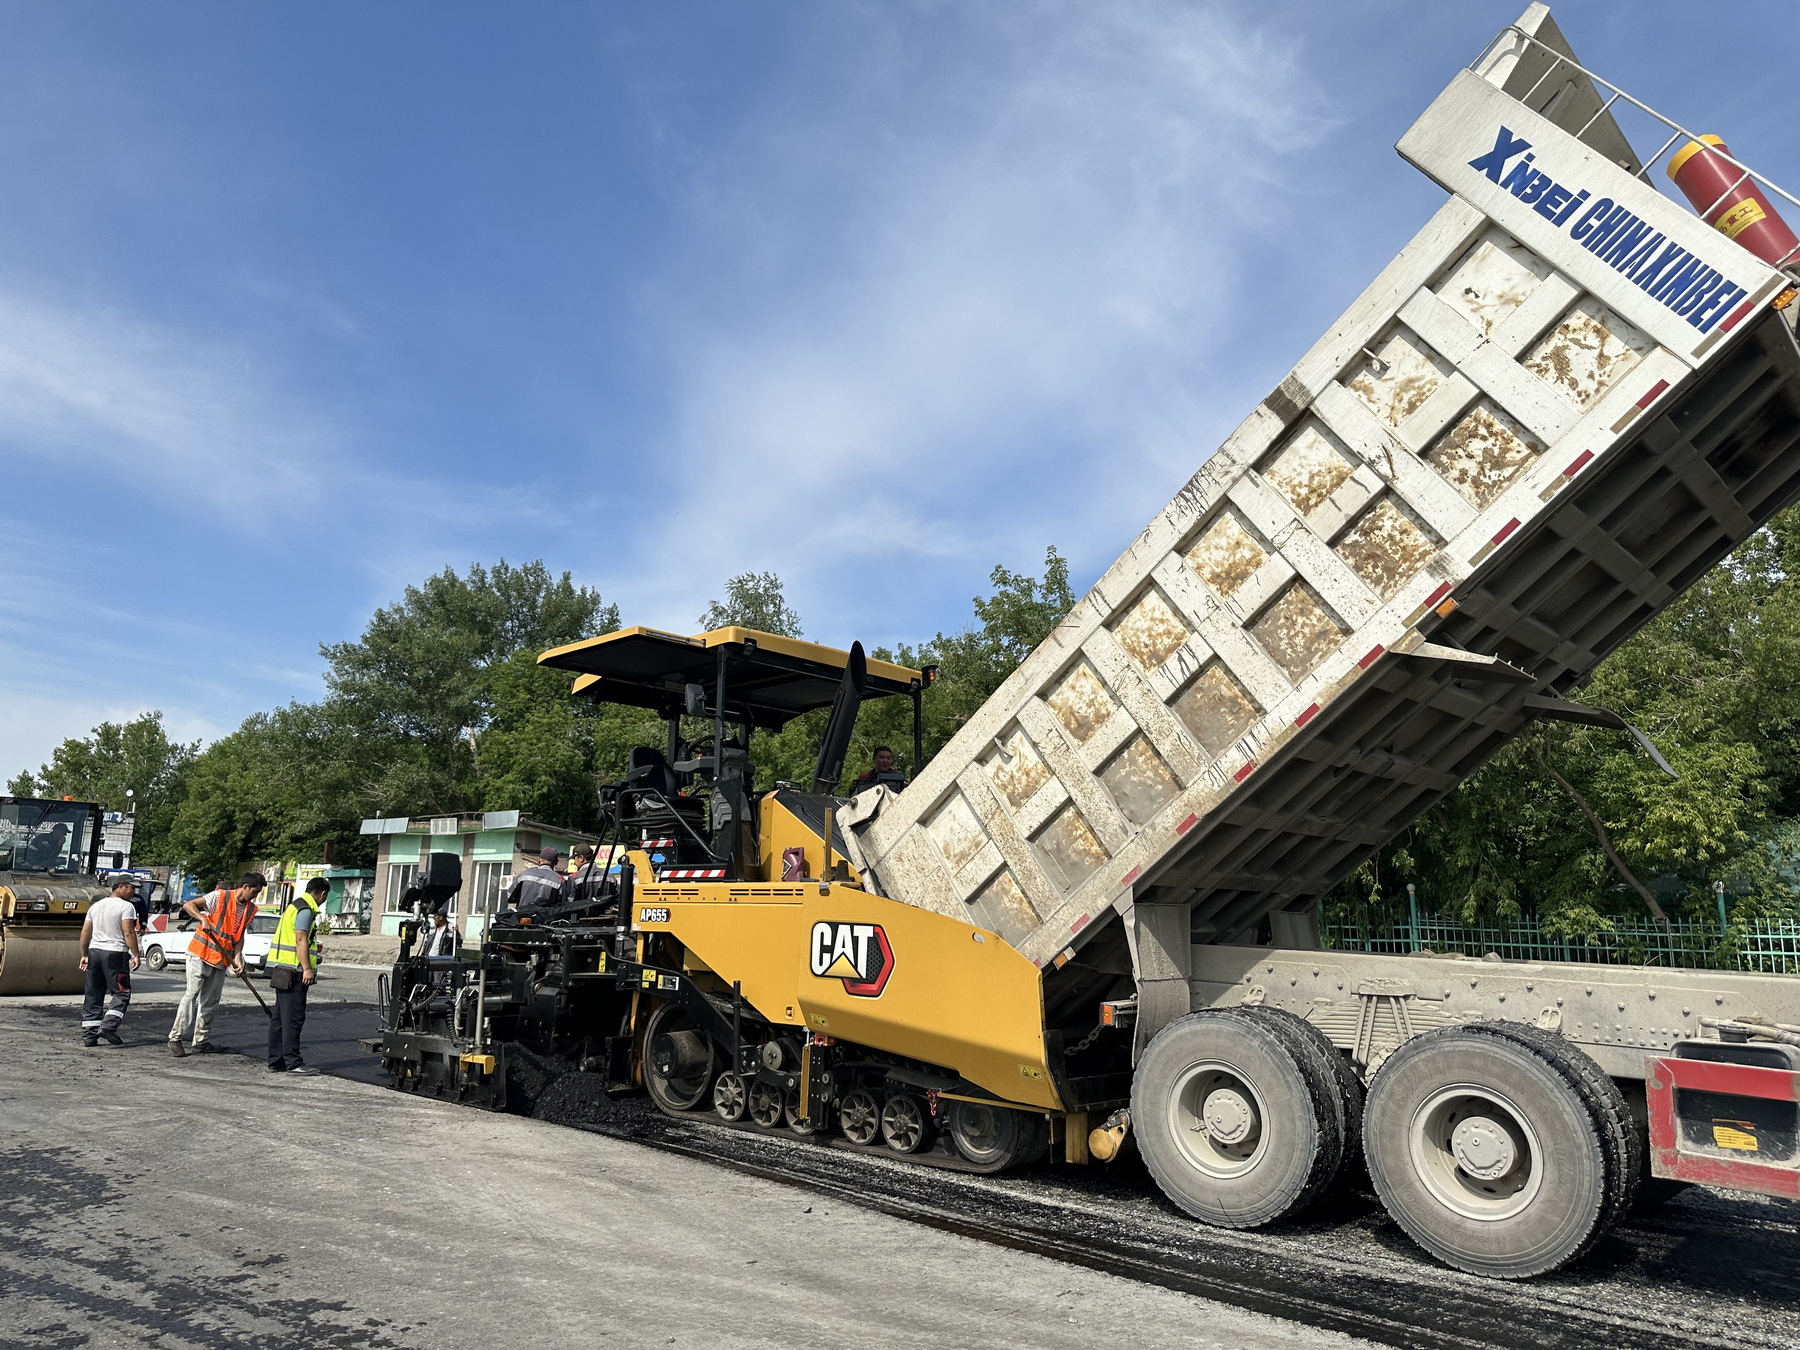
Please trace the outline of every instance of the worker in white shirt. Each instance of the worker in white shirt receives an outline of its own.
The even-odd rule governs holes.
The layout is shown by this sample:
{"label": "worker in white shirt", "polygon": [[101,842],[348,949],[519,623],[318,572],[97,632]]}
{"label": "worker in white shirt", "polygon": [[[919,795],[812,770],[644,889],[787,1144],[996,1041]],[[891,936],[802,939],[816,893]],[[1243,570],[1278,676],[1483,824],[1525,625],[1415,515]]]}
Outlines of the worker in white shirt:
{"label": "worker in white shirt", "polygon": [[131,1000],[131,974],[140,964],[135,878],[123,878],[115,882],[110,895],[90,906],[81,931],[79,969],[87,974],[82,1019],[82,1044],[92,1049],[102,1040],[116,1046],[124,1044],[118,1032]]}

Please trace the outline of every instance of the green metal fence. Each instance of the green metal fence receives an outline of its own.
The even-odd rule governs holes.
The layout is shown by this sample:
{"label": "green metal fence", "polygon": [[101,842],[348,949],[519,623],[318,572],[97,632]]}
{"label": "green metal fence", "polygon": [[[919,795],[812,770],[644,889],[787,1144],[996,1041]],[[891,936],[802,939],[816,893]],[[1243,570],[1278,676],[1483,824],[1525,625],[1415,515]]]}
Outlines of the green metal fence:
{"label": "green metal fence", "polygon": [[1365,912],[1344,921],[1321,924],[1324,946],[1330,949],[1400,954],[1423,950],[1479,956],[1492,952],[1505,959],[1544,962],[1576,961],[1620,965],[1754,970],[1769,973],[1800,973],[1800,922],[1763,920],[1739,926],[1690,921],[1672,921],[1666,929],[1652,922],[1616,922],[1611,929],[1586,940],[1546,936],[1536,920],[1523,918],[1509,925],[1467,925],[1438,916]]}

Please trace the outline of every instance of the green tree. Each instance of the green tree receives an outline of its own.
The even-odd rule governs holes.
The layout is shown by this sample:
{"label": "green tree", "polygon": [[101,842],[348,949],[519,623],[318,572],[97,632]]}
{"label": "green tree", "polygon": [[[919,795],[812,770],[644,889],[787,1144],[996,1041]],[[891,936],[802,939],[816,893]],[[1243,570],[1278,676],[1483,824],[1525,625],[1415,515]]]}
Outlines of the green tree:
{"label": "green tree", "polygon": [[326,705],[295,703],[248,718],[237,731],[213,743],[197,758],[171,832],[171,852],[206,881],[234,876],[250,863],[270,858],[329,859],[341,866],[368,866],[374,859],[374,841],[360,833],[361,819],[382,813],[382,799],[411,762],[402,756],[381,764],[378,752],[353,731],[333,722]]}
{"label": "green tree", "polygon": [[1046,550],[1042,578],[996,566],[990,574],[991,594],[972,600],[977,623],[950,637],[940,632],[918,658],[939,664],[939,678],[927,696],[927,755],[931,756],[969,719],[1072,610],[1076,599],[1070,585],[1068,564],[1053,545]]}
{"label": "green tree", "polygon": [[279,778],[272,765],[266,715],[258,714],[237,731],[211,744],[197,760],[189,776],[188,791],[177,813],[170,845],[185,867],[208,885],[236,877],[248,863],[278,850],[285,831],[281,828],[282,812],[276,799]]}
{"label": "green tree", "polygon": [[713,599],[699,619],[703,632],[738,625],[776,635],[798,638],[803,635],[799,617],[785,599],[783,583],[775,572],[747,572],[732,577],[726,583],[724,601]]}
{"label": "green tree", "polygon": [[619,614],[594,589],[574,586],[567,572],[554,579],[540,561],[513,568],[503,560],[489,570],[472,563],[465,577],[448,568],[405,592],[401,603],[378,610],[358,641],[323,645],[320,652],[328,660],[326,710],[333,723],[353,731],[361,742],[381,753],[368,784],[372,796],[393,813],[472,809],[485,797],[477,780],[481,738],[494,715],[498,674],[521,652],[531,654],[617,628]]}
{"label": "green tree", "polygon": [[172,831],[175,853],[209,881],[262,857],[323,858],[351,866],[373,858],[371,841],[359,833],[364,817],[512,807],[577,827],[593,818],[593,711],[568,699],[569,676],[534,665],[542,650],[617,628],[617,608],[536,562],[514,567],[503,560],[490,568],[472,564],[464,576],[448,568],[375,613],[358,641],[325,645],[327,698],[257,714],[198,757]]}
{"label": "green tree", "polygon": [[526,650],[491,668],[491,718],[479,738],[477,767],[483,807],[492,810],[517,809],[534,818],[584,829],[593,826],[596,814],[596,724],[600,718],[591,702],[571,697],[568,673],[535,665],[537,652]]}
{"label": "green tree", "polygon": [[169,833],[185,789],[185,780],[199,750],[199,742],[183,744],[168,738],[160,711],[152,711],[124,723],[103,722],[86,737],[65,739],[53,752],[51,761],[33,772],[25,771],[8,783],[8,792],[17,796],[69,797],[96,802],[108,810],[136,811],[132,861],[152,865],[169,863]]}

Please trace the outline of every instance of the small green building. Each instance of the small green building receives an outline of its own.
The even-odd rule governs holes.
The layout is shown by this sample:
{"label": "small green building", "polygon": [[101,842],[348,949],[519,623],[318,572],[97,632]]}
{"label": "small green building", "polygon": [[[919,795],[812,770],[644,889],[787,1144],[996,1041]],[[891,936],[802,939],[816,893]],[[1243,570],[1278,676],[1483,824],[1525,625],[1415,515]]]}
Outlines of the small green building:
{"label": "small green building", "polygon": [[380,836],[373,885],[372,933],[396,934],[406,914],[399,907],[401,898],[417,878],[425,853],[452,852],[462,859],[463,887],[451,904],[451,916],[468,940],[479,940],[516,872],[537,863],[540,849],[553,846],[567,856],[576,843],[598,844],[596,836],[528,819],[515,810],[363,820],[361,834]]}

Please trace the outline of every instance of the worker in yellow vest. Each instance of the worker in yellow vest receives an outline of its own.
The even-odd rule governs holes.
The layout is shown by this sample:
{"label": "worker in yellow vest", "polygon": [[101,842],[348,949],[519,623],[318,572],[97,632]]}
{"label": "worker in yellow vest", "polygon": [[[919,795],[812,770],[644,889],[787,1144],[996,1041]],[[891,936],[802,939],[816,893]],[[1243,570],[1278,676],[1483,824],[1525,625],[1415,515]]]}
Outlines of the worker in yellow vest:
{"label": "worker in yellow vest", "polygon": [[305,1019],[308,992],[315,981],[321,946],[321,912],[330,882],[316,877],[284,909],[267,958],[270,980],[276,999],[269,1030],[268,1067],[272,1072],[311,1075],[319,1072],[304,1065],[300,1049],[300,1038]]}

